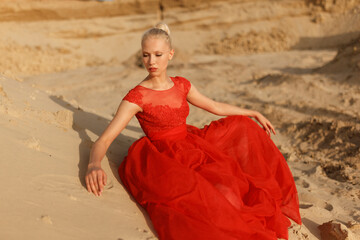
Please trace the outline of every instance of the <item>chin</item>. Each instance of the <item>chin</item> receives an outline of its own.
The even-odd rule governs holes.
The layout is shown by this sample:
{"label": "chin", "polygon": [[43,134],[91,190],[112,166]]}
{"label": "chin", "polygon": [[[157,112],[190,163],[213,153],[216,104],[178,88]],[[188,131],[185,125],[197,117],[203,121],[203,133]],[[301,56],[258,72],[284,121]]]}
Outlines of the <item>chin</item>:
{"label": "chin", "polygon": [[162,75],[158,72],[148,72],[150,76],[156,77]]}

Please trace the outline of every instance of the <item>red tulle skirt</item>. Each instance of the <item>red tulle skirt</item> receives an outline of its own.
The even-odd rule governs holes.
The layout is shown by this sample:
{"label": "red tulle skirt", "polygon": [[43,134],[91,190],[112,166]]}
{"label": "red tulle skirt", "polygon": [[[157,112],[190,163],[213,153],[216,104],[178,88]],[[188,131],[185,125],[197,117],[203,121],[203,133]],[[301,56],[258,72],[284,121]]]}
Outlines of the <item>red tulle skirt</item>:
{"label": "red tulle skirt", "polygon": [[160,240],[223,240],[242,239],[261,240],[283,238],[288,239],[288,228],[290,224],[288,217],[301,224],[297,192],[292,175],[284,158],[265,131],[249,118],[242,116],[231,116],[213,122],[202,129],[187,125],[182,126],[137,140],[130,148],[127,156],[119,167],[119,175],[126,188],[141,206],[145,208],[149,215]]}

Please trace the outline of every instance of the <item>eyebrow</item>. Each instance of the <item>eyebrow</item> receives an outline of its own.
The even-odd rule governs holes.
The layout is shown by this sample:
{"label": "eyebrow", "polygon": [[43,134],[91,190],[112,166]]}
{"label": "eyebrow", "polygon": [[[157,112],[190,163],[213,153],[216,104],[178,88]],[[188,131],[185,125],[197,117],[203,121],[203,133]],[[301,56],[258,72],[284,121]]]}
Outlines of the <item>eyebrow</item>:
{"label": "eyebrow", "polygon": [[[165,54],[166,52],[159,51],[155,51],[153,54],[157,55],[158,54]],[[142,54],[147,54],[151,55],[151,53],[144,51],[143,50]]]}
{"label": "eyebrow", "polygon": [[[155,51],[155,53],[164,53],[164,51]],[[143,51],[143,53],[148,53],[150,52]]]}

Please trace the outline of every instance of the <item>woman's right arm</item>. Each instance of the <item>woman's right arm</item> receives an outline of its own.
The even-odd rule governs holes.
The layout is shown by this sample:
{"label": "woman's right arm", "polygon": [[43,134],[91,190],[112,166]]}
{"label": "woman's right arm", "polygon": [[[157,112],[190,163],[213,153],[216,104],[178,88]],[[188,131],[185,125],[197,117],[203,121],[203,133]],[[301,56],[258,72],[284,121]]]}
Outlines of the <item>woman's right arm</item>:
{"label": "woman's right arm", "polygon": [[107,179],[106,174],[101,167],[101,162],[105,155],[107,150],[110,145],[126,126],[133,116],[138,112],[143,110],[139,106],[133,103],[123,100],[120,104],[116,113],[114,117],[108,126],[99,138],[95,142],[92,147],[89,160],[88,169],[85,178],[87,190],[97,196],[100,196],[106,183]]}

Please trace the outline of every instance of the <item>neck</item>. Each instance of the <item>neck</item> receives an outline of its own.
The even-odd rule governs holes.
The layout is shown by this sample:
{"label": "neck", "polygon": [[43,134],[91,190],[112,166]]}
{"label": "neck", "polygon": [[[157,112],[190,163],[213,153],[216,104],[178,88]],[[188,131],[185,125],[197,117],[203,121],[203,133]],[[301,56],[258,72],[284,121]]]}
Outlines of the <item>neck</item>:
{"label": "neck", "polygon": [[151,76],[150,74],[146,77],[145,81],[146,80],[150,82],[159,83],[164,83],[168,81],[169,77],[166,72],[163,73],[157,76]]}
{"label": "neck", "polygon": [[148,84],[148,87],[154,89],[166,89],[172,86],[169,85],[173,84],[169,76],[165,73],[158,76],[154,76],[148,75],[145,79],[145,80]]}
{"label": "neck", "polygon": [[163,74],[162,74],[158,76],[154,76],[148,75],[145,80],[150,83],[150,81],[153,85],[157,85],[160,86],[169,83],[169,76],[165,73]]}

